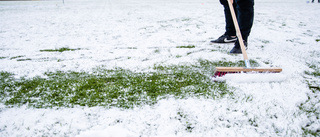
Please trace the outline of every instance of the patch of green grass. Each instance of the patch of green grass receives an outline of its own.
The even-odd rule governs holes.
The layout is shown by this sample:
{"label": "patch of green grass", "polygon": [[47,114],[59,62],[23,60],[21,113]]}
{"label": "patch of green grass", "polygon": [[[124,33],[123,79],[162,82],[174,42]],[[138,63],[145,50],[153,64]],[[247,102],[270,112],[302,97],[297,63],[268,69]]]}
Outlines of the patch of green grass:
{"label": "patch of green grass", "polygon": [[311,71],[305,71],[305,74],[309,76],[307,77],[312,77],[315,79],[307,79],[306,81],[308,86],[311,91],[311,92],[307,94],[308,96],[308,100],[306,100],[306,102],[300,104],[299,109],[306,113],[309,119],[313,119],[306,125],[302,126],[302,130],[304,131],[304,136],[320,136],[320,130],[318,129],[314,130],[309,129],[316,121],[320,121],[320,111],[318,105],[319,107],[320,101],[319,97],[320,95],[320,82],[319,84],[316,80],[320,78],[320,67],[318,66],[319,62],[314,62],[316,63],[306,64],[313,70]]}
{"label": "patch of green grass", "polygon": [[7,57],[0,57],[0,59],[5,59]]}
{"label": "patch of green grass", "polygon": [[181,58],[183,56],[181,55],[176,55],[176,58]]}
{"label": "patch of green grass", "polygon": [[320,66],[319,68],[318,63],[313,63],[315,64],[308,64],[309,68],[310,68],[314,71],[309,72],[311,71],[305,71],[305,74],[310,75],[316,77],[320,77]]}
{"label": "patch of green grass", "polygon": [[127,49],[139,49],[136,47],[127,47]]}
{"label": "patch of green grass", "polygon": [[23,59],[17,59],[17,61],[26,61],[31,60],[33,59],[27,58]]}
{"label": "patch of green grass", "polygon": [[270,42],[269,40],[262,40],[262,43],[267,44],[271,43]]}
{"label": "patch of green grass", "polygon": [[160,49],[156,49],[155,51],[154,49],[154,53],[160,53],[161,52]]}
{"label": "patch of green grass", "polygon": [[211,78],[214,67],[213,65],[230,65],[232,66],[237,64],[242,65],[242,63],[222,62],[212,62],[205,60],[199,60],[199,63],[192,65],[180,65],[164,66],[160,65],[154,66],[154,72],[134,72],[122,69],[108,69],[98,68],[91,71],[93,72],[76,72],[72,71],[66,72],[59,71],[55,72],[46,72],[44,77],[25,78],[15,79],[13,74],[6,72],[1,72],[0,85],[1,102],[9,106],[16,106],[27,105],[31,107],[38,108],[64,107],[85,106],[91,107],[96,106],[127,108],[144,105],[152,105],[165,98],[172,97],[180,99],[192,97],[210,98],[214,99],[233,95],[232,88],[230,88],[224,83],[214,83]]}
{"label": "patch of green grass", "polygon": [[190,120],[189,115],[185,114],[182,110],[179,110],[177,113],[176,117],[174,118],[177,120],[184,126],[186,131],[191,133],[193,130],[195,125],[193,125],[193,124]]}
{"label": "patch of green grass", "polygon": [[12,60],[16,59],[18,61],[24,61],[33,60],[30,58],[25,58],[25,56],[23,55],[18,55],[20,56],[11,57],[10,60]]}
{"label": "patch of green grass", "polygon": [[6,93],[9,92],[13,92],[13,90],[15,87],[14,82],[15,84],[14,74],[7,72],[0,72],[0,97],[1,99],[5,97],[6,97]]}
{"label": "patch of green grass", "polygon": [[316,39],[316,42],[320,42],[320,39]]}
{"label": "patch of green grass", "polygon": [[182,18],[181,21],[190,21],[192,19],[190,18]]}
{"label": "patch of green grass", "polygon": [[312,136],[316,137],[320,136],[320,132],[319,134],[320,131],[315,131],[317,132],[304,128],[301,129],[304,131],[303,136]]}
{"label": "patch of green grass", "polygon": [[188,45],[186,46],[178,46],[175,48],[195,48],[195,45]]}
{"label": "patch of green grass", "polygon": [[[309,68],[310,68],[314,71],[305,71],[305,74],[310,75],[308,76],[316,77],[314,78],[319,79],[320,77],[320,67],[317,65],[320,63],[316,63],[312,64],[308,64]],[[319,93],[320,95],[320,85],[319,85],[320,83],[317,83],[317,81],[307,80],[307,83],[309,87],[309,89],[313,91],[313,93]]]}
{"label": "patch of green grass", "polygon": [[48,49],[40,50],[40,52],[60,52],[71,51],[80,50],[80,48],[74,49],[72,49],[65,47],[57,49]]}
{"label": "patch of green grass", "polygon": [[26,57],[23,55],[18,55],[20,56],[11,57],[10,60],[21,58]]}
{"label": "patch of green grass", "polygon": [[186,54],[187,55],[191,55],[192,54],[201,52],[207,50],[205,49],[201,49],[196,51],[191,51]]}

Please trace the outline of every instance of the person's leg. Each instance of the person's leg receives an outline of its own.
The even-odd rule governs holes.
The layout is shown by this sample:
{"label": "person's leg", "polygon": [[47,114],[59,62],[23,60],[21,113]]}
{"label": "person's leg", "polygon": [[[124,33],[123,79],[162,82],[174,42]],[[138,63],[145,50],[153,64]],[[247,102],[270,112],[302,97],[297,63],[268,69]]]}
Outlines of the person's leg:
{"label": "person's leg", "polygon": [[[225,34],[231,36],[236,36],[236,33],[234,25],[231,14],[227,0],[220,0],[220,3],[224,6],[225,20],[226,25],[225,28],[226,31]],[[235,8],[236,6],[235,2],[234,4],[233,4]],[[236,10],[235,13],[237,14]]]}
{"label": "person's leg", "polygon": [[[236,5],[237,5],[235,10],[237,11],[237,18],[242,37],[244,41],[244,44],[247,48],[247,41],[253,24],[254,12],[254,0],[235,0]],[[241,50],[239,41],[236,41],[235,46],[231,49],[230,53],[235,54],[241,54],[242,52]]]}
{"label": "person's leg", "polygon": [[[243,40],[247,41],[253,24],[254,14],[254,0],[235,0],[236,5],[237,17],[241,33]],[[239,48],[239,44],[235,44],[236,48]]]}
{"label": "person's leg", "polygon": [[225,20],[225,33],[217,39],[211,41],[211,43],[233,43],[237,40],[236,33],[232,18],[230,10],[228,4],[227,0],[220,0],[220,3],[224,6]]}

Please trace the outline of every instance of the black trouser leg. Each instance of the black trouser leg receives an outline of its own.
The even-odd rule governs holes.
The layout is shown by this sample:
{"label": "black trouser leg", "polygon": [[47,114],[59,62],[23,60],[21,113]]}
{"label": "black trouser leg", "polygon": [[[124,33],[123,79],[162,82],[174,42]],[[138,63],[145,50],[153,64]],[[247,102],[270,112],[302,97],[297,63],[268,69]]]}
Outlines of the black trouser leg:
{"label": "black trouser leg", "polygon": [[[224,6],[225,20],[226,25],[225,28],[226,31],[225,34],[231,36],[236,36],[236,32],[232,18],[231,14],[227,0],[220,0],[220,3]],[[235,3],[233,5],[235,8]],[[236,11],[235,12],[237,15]]]}
{"label": "black trouser leg", "polygon": [[[243,37],[243,40],[247,41],[248,39],[249,34],[250,34],[253,23],[254,13],[254,0],[234,0],[234,2],[233,4],[239,25],[242,37]],[[226,24],[226,34],[231,35],[229,36],[234,36],[236,33],[233,22],[232,18],[228,4],[227,0],[220,0],[220,2],[224,7],[225,16]],[[235,45],[238,46],[238,44]]]}
{"label": "black trouser leg", "polygon": [[254,15],[254,0],[235,0],[237,7],[236,5],[237,14],[238,12],[237,17],[238,21],[241,32],[241,34],[243,38],[243,40],[247,41],[248,39],[249,34],[250,34],[253,23]]}

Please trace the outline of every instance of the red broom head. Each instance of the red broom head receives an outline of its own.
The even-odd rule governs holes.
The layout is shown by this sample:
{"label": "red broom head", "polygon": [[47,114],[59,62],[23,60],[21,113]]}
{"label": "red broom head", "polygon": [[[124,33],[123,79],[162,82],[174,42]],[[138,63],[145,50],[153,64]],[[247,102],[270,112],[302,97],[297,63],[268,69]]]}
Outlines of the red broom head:
{"label": "red broom head", "polygon": [[222,77],[226,75],[227,74],[242,73],[246,73],[250,72],[255,73],[279,73],[283,70],[280,68],[251,68],[235,67],[216,67],[216,69],[213,77],[215,78],[218,77]]}
{"label": "red broom head", "polygon": [[240,72],[223,72],[217,71],[215,72],[213,77],[215,78],[218,77],[222,77],[226,75],[227,74],[242,73]]}

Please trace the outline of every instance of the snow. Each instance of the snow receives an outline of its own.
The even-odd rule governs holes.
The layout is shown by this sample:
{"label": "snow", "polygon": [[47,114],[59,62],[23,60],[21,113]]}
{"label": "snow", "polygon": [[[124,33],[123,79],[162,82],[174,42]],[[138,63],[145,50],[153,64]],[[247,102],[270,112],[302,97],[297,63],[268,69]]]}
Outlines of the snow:
{"label": "snow", "polygon": [[[258,60],[262,66],[273,67],[281,67],[283,71],[280,76],[266,78],[266,82],[258,78],[231,79],[226,83],[235,88],[234,96],[215,100],[203,99],[174,99],[162,100],[154,106],[148,106],[127,110],[115,108],[107,109],[100,107],[87,107],[40,109],[34,109],[23,106],[19,107],[7,108],[4,104],[0,104],[0,136],[123,136],[256,136],[300,136],[304,133],[301,128],[309,123],[314,123],[308,127],[312,132],[320,129],[319,119],[309,117],[299,109],[299,105],[307,100],[310,91],[305,81],[304,71],[311,70],[306,64],[320,62],[320,42],[315,41],[320,38],[320,27],[319,22],[320,4],[302,0],[255,0],[255,21],[249,40],[248,58]],[[219,1],[207,0],[94,0],[90,1],[82,0],[65,0],[64,4],[60,1],[0,1],[0,57],[6,57],[0,60],[0,70],[14,73],[18,77],[22,76],[33,77],[48,71],[63,70],[88,71],[98,66],[109,68],[119,67],[136,71],[147,71],[155,64],[168,64],[193,63],[199,59],[218,60],[224,59],[232,61],[243,60],[241,55],[234,56],[227,54],[233,45],[207,44],[210,40],[219,37],[224,31],[224,20],[223,9]],[[76,51],[59,53],[41,52],[39,50],[62,48],[82,48]],[[180,49],[175,46],[196,45],[191,49]],[[18,61],[12,58],[19,56],[23,59],[32,59],[24,61]],[[185,129],[193,128],[191,133]],[[190,52],[194,53],[187,56]]]}
{"label": "snow", "polygon": [[267,82],[282,82],[286,80],[287,80],[287,76],[283,74],[279,73],[257,73],[253,72],[251,73],[247,73],[231,74],[227,74],[223,77],[219,77],[213,78],[214,81],[221,82],[227,82],[240,83],[244,83]]}

